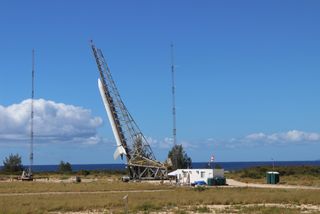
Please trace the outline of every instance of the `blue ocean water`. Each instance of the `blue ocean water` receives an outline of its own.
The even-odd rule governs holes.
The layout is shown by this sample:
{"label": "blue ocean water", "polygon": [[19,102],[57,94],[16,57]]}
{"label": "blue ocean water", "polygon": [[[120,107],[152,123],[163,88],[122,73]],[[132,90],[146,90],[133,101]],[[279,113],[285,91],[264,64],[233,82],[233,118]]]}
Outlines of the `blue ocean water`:
{"label": "blue ocean water", "polygon": [[[217,162],[211,163],[211,168],[215,165],[219,165],[220,166],[226,170],[230,171],[234,170],[238,170],[251,167],[260,166],[272,166],[274,162],[268,161],[270,162]],[[73,171],[86,170],[125,170],[126,168],[125,164],[72,164],[72,167]],[[320,161],[275,161],[274,164],[276,166],[320,166]],[[57,171],[58,167],[58,165],[34,165],[33,170],[36,172],[42,172],[49,171],[47,172]],[[208,162],[196,162],[192,164],[192,168],[207,168],[208,166]]]}

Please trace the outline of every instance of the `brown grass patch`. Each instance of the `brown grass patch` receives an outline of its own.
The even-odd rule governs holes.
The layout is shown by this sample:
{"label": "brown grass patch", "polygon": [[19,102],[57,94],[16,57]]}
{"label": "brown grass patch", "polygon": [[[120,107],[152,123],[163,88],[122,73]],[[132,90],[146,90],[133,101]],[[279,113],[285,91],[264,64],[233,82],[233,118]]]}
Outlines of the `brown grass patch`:
{"label": "brown grass patch", "polygon": [[202,205],[215,205],[219,204],[226,205],[237,205],[266,203],[301,204],[320,204],[319,190],[303,190],[267,189],[245,188],[209,188],[202,191],[196,191],[192,188],[170,187],[165,185],[161,186],[139,183],[115,183],[107,185],[109,182],[96,182],[88,184],[50,184],[48,188],[39,183],[34,183],[30,182],[24,187],[19,184],[18,189],[14,189],[8,187],[4,188],[1,182],[2,191],[8,192],[10,189],[16,192],[34,192],[38,190],[44,191],[48,190],[53,191],[57,191],[63,189],[68,192],[83,190],[89,191],[116,190],[143,190],[147,188],[152,189],[168,189],[171,191],[155,192],[112,192],[83,194],[77,193],[64,195],[62,194],[57,195],[11,196],[0,196],[0,213],[43,213],[57,211],[65,212],[70,211],[103,210],[111,210],[115,213],[123,211],[123,196],[129,194],[129,210],[134,213],[139,211],[148,212],[154,212],[163,211],[176,208],[181,211],[185,211],[185,207],[194,207]]}

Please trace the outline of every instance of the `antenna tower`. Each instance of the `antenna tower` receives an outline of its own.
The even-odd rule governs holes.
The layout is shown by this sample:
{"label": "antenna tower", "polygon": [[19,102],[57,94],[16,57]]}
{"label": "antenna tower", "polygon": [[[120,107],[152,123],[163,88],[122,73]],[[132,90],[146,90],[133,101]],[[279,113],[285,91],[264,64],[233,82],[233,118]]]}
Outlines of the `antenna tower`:
{"label": "antenna tower", "polygon": [[176,146],[176,116],[175,99],[175,78],[174,80],[175,74],[174,58],[173,45],[171,42],[171,64],[172,82],[172,105],[173,123],[173,138],[174,146]]}
{"label": "antenna tower", "polygon": [[174,167],[177,168],[178,168],[178,162],[177,158],[178,154],[178,148],[176,147],[177,143],[176,138],[176,115],[175,98],[175,73],[174,56],[174,47],[172,42],[171,44],[171,65],[172,83],[172,106],[173,124],[173,145],[174,150],[173,159]]}
{"label": "antenna tower", "polygon": [[32,53],[32,81],[31,100],[31,111],[30,130],[30,148],[29,159],[30,163],[29,164],[29,168],[25,170],[24,169],[21,176],[21,180],[26,181],[32,181],[33,179],[33,175],[32,171],[33,165],[33,148],[34,134],[33,127],[34,109],[34,84],[35,68],[34,70],[35,64],[35,52],[33,48]]}
{"label": "antenna tower", "polygon": [[34,81],[35,71],[34,66],[35,68],[35,52],[33,48],[32,53],[32,85],[31,102],[31,120],[30,137],[30,156],[29,175],[32,175],[33,159],[33,148],[34,134],[33,127],[34,109]]}

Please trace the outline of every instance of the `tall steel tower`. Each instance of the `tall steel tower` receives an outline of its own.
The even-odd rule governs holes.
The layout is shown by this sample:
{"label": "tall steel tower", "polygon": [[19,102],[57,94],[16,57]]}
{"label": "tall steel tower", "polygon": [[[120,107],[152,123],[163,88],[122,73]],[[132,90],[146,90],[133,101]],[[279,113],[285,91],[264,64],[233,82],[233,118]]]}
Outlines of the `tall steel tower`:
{"label": "tall steel tower", "polygon": [[178,150],[176,136],[176,130],[177,132],[176,125],[176,111],[175,88],[175,72],[174,53],[174,47],[172,42],[171,45],[171,67],[172,85],[172,107],[173,125],[173,130],[172,128],[173,134],[173,160],[172,160],[174,168],[178,168]]}
{"label": "tall steel tower", "polygon": [[172,83],[172,105],[173,123],[173,138],[174,146],[176,146],[176,115],[175,98],[175,73],[174,58],[173,45],[171,42],[171,65]]}
{"label": "tall steel tower", "polygon": [[34,86],[35,66],[35,52],[33,48],[32,53],[32,84],[31,101],[31,117],[30,134],[30,156],[29,175],[33,176],[32,175],[33,161],[33,150],[34,132],[33,128],[34,110]]}
{"label": "tall steel tower", "polygon": [[28,169],[23,171],[22,174],[21,179],[27,181],[32,181],[33,179],[33,171],[32,173],[33,167],[33,150],[34,132],[33,128],[34,110],[34,85],[35,67],[35,52],[33,48],[32,53],[32,77],[31,96],[31,104],[30,131],[30,142],[29,161],[29,167]]}

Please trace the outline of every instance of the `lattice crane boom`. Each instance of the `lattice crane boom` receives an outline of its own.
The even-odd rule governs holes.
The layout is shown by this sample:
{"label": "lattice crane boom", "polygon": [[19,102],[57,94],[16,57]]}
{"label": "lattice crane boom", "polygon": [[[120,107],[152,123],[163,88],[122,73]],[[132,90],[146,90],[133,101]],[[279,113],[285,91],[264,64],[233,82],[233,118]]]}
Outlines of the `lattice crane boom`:
{"label": "lattice crane boom", "polygon": [[98,84],[101,96],[104,103],[112,130],[116,140],[117,146],[114,156],[115,160],[119,156],[123,157],[125,154],[130,175],[133,179],[157,179],[167,177],[167,169],[163,163],[157,161],[151,148],[145,137],[130,114],[122,100],[111,74],[110,70],[101,50],[95,47],[92,41],[91,46],[99,72],[100,76],[98,80]]}

